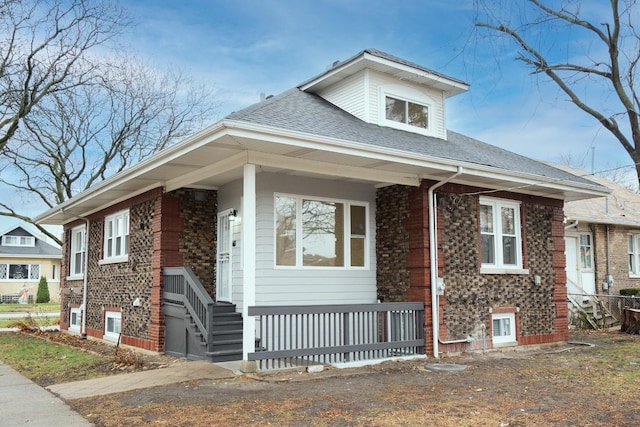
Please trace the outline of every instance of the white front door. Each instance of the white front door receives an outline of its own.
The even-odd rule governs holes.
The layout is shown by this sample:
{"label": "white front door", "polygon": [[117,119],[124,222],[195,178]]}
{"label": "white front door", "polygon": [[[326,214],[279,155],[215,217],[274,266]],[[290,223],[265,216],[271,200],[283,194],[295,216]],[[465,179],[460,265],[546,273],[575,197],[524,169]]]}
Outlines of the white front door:
{"label": "white front door", "polygon": [[596,294],[594,261],[593,252],[593,239],[591,233],[581,233],[579,236],[579,248],[580,264],[579,262],[581,284],[585,294]]}
{"label": "white front door", "polygon": [[218,214],[217,221],[217,258],[216,291],[216,301],[232,302],[232,282],[231,278],[232,256],[232,239],[231,218],[233,215],[233,210],[227,210]]}
{"label": "white front door", "polygon": [[577,236],[565,236],[565,243],[566,264],[567,282],[568,294],[595,294],[596,290],[595,281],[595,275],[593,253],[593,242],[591,233],[582,233]]}
{"label": "white front door", "polygon": [[566,270],[567,278],[567,290],[568,294],[583,294],[580,286],[578,258],[578,239],[575,237],[567,237],[565,239]]}

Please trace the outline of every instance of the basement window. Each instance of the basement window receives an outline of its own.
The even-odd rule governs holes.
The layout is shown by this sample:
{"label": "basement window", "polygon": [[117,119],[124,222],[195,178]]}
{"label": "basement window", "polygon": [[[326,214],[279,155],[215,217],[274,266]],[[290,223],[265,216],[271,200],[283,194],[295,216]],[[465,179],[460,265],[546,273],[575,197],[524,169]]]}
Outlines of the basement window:
{"label": "basement window", "polygon": [[517,343],[516,336],[515,313],[497,313],[492,315],[492,336],[494,344],[500,344]]}
{"label": "basement window", "polygon": [[78,306],[78,308],[71,308],[70,310],[69,327],[69,331],[74,332],[80,332],[81,322],[81,310]]}
{"label": "basement window", "polygon": [[113,341],[118,341],[121,331],[121,312],[109,311],[105,311],[105,327],[103,339]]}

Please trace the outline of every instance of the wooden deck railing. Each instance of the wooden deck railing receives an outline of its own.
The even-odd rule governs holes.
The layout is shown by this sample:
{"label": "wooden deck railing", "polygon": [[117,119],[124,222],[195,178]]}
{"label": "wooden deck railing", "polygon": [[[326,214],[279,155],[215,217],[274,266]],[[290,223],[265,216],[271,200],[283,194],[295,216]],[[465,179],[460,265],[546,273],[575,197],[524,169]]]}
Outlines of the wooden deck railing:
{"label": "wooden deck railing", "polygon": [[212,299],[204,290],[190,268],[184,267],[171,267],[163,269],[164,283],[164,300],[167,302],[173,302],[184,306],[191,319],[196,326],[195,331],[202,335],[202,340],[206,343],[207,351],[212,351],[212,307],[215,303]]}
{"label": "wooden deck railing", "polygon": [[260,368],[279,368],[289,365],[324,363],[334,364],[424,354],[424,305],[420,303],[381,303],[377,304],[360,304],[305,306],[256,306],[248,308],[248,315],[256,317],[256,333],[257,351],[248,355],[249,360],[259,361]]}

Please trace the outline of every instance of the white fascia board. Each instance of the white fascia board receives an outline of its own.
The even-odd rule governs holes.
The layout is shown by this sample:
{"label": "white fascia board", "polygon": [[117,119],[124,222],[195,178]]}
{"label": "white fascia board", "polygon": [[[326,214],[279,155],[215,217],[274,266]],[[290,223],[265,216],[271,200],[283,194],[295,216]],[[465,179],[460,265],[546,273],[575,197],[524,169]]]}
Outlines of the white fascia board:
{"label": "white fascia board", "polygon": [[363,59],[374,62],[409,73],[413,74],[444,85],[451,87],[454,93],[459,93],[467,91],[469,89],[469,85],[460,81],[445,77],[422,69],[399,63],[383,58],[365,52]]}
{"label": "white fascia board", "polygon": [[451,88],[447,93],[451,92],[451,96],[469,90],[469,85],[463,82],[407,65],[373,55],[365,51],[360,55],[336,66],[332,69],[312,80],[298,87],[304,91],[319,84],[351,68],[355,70],[354,72],[360,71],[362,67],[358,68],[358,63],[367,61],[379,64],[418,76],[449,87]]}
{"label": "white fascia board", "polygon": [[[51,216],[67,209],[71,209],[84,201],[91,199],[119,185],[154,169],[161,165],[204,145],[224,135],[224,123],[221,121],[196,133],[125,170],[99,183],[95,186],[75,196],[35,217],[34,220],[37,223],[46,221]],[[163,183],[153,183],[141,190],[134,193],[130,193],[127,197],[118,199],[120,201],[125,200],[133,196],[165,184]],[[109,205],[115,204],[116,202],[109,202]],[[91,213],[98,211],[94,209]]]}
{"label": "white fascia board", "polygon": [[31,259],[49,259],[60,260],[62,256],[61,254],[59,255],[40,255],[20,254],[0,254],[0,258],[18,258],[24,260],[25,262]]}
{"label": "white fascia board", "polygon": [[[510,188],[516,190],[523,186],[539,185],[552,189],[566,191],[576,191],[595,196],[603,196],[610,193],[610,189],[602,189],[592,185],[573,182],[568,183],[557,179],[546,179],[540,176],[512,171],[506,173],[501,170],[491,167],[468,162],[452,161],[447,159],[410,153],[385,147],[378,147],[362,143],[325,137],[294,131],[243,122],[227,121],[228,135],[262,140],[304,148],[329,151],[354,156],[365,156],[374,160],[394,162],[415,166],[436,169],[446,172],[456,172],[458,167],[463,167],[466,176],[475,176],[513,182],[517,183],[517,187],[504,187],[505,191]],[[425,175],[419,178],[434,179]]]}
{"label": "white fascia board", "polygon": [[603,225],[616,225],[623,226],[640,229],[640,221],[636,221],[625,219],[619,219],[607,217],[605,216],[596,218],[592,217],[585,217],[566,215],[567,221],[572,221],[577,220],[581,224],[589,223]]}

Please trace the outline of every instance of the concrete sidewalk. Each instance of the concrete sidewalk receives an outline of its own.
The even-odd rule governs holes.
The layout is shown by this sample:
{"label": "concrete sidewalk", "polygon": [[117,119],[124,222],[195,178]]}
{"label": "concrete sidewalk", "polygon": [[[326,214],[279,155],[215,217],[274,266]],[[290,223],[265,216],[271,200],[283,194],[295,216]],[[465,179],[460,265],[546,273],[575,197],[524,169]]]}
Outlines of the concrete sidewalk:
{"label": "concrete sidewalk", "polygon": [[88,380],[54,385],[47,387],[48,390],[66,400],[78,399],[153,387],[193,380],[234,378],[236,376],[231,365],[222,366],[206,361],[185,361],[168,367],[139,372],[116,375]]}
{"label": "concrete sidewalk", "polygon": [[0,424],[8,426],[14,426],[21,425],[50,427],[65,426],[91,426],[91,423],[72,410],[61,400],[48,391],[29,380],[7,365],[0,361]]}

